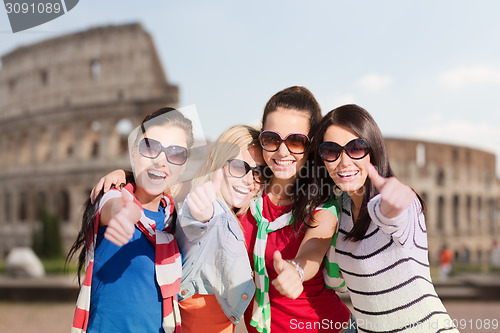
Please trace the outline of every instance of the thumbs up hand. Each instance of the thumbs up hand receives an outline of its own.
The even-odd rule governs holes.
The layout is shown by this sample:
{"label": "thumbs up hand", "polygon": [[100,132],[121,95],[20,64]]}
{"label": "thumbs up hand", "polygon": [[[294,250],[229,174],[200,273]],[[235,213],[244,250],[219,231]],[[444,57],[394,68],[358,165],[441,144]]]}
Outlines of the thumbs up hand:
{"label": "thumbs up hand", "polygon": [[198,186],[194,187],[191,191],[189,196],[187,200],[187,204],[190,210],[192,217],[198,221],[203,222],[207,222],[213,217],[214,211],[213,205],[216,200],[216,196],[220,189],[222,182],[223,178],[223,174],[222,169],[218,169],[214,174],[213,180]]}
{"label": "thumbs up hand", "polygon": [[128,243],[132,237],[135,229],[135,223],[140,220],[142,210],[133,200],[130,194],[124,189],[122,189],[122,197],[117,199],[113,204],[112,217],[109,221],[107,228],[104,235],[106,239],[118,246],[121,246]]}
{"label": "thumbs up hand", "polygon": [[383,178],[371,163],[368,168],[368,175],[372,183],[381,195],[380,211],[386,218],[392,218],[401,214],[404,210],[408,208],[415,198],[415,192],[410,187],[403,184],[395,177]]}
{"label": "thumbs up hand", "polygon": [[280,252],[276,251],[273,256],[274,263],[274,267],[278,275],[278,277],[271,282],[277,290],[283,295],[291,299],[295,299],[301,294],[303,290],[303,286],[301,278],[294,265],[284,260],[283,259]]}

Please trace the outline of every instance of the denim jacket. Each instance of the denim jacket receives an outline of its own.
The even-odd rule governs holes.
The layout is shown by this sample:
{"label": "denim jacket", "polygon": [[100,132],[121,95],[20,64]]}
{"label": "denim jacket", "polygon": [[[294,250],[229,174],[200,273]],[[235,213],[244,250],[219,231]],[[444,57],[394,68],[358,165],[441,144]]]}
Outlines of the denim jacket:
{"label": "denim jacket", "polygon": [[196,220],[192,217],[186,201],[179,213],[175,236],[181,252],[183,265],[182,270],[181,291],[179,295],[179,302],[196,294],[213,294],[228,318],[236,325],[240,320],[243,314],[253,297],[255,288],[243,234],[239,222],[226,205],[216,200],[214,204],[214,215],[210,221],[203,223]]}

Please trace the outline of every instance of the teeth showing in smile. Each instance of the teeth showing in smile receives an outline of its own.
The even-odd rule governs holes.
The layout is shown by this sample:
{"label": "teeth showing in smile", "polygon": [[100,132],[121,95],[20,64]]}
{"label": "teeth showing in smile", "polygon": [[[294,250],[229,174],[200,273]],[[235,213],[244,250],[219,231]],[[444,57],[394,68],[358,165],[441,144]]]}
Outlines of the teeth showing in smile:
{"label": "teeth showing in smile", "polygon": [[248,195],[246,194],[250,193],[250,190],[245,188],[237,187],[233,186],[234,191],[238,193],[244,195]]}
{"label": "teeth showing in smile", "polygon": [[294,162],[290,160],[285,161],[281,160],[274,160],[275,163],[279,166],[288,166],[292,164]]}
{"label": "teeth showing in smile", "polygon": [[349,171],[339,172],[337,173],[339,177],[345,178],[343,177],[351,177],[357,175],[359,173],[359,169],[358,171]]}
{"label": "teeth showing in smile", "polygon": [[164,179],[166,178],[166,174],[163,172],[162,172],[155,170],[148,170],[148,176],[153,179]]}

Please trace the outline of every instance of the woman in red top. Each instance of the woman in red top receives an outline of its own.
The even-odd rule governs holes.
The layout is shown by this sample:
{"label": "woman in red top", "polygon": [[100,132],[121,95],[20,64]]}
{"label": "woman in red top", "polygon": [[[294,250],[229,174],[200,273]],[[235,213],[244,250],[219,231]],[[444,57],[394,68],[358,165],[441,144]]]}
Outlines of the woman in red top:
{"label": "woman in red top", "polygon": [[[313,221],[292,220],[291,216],[302,215],[296,201],[299,191],[310,191],[307,180],[308,173],[313,171],[308,151],[311,135],[322,117],[318,103],[310,91],[303,87],[294,86],[283,90],[274,95],[267,103],[263,113],[262,128],[259,140],[263,149],[263,157],[272,172],[272,179],[247,212],[239,217],[245,236],[251,264],[254,270],[257,289],[263,291],[255,295],[255,302],[251,303],[245,314],[245,322],[248,332],[342,332],[346,333],[357,332],[349,310],[333,290],[325,287],[322,271],[322,262],[329,247],[336,227],[337,219],[335,214],[325,209],[316,212]],[[96,187],[108,187],[112,183],[116,183],[115,177],[109,175],[102,179]],[[298,273],[303,281],[290,278]]]}
{"label": "woman in red top", "polygon": [[[330,244],[337,222],[336,216],[327,210],[322,210],[316,213],[312,222],[295,221],[291,218],[297,209],[295,199],[299,191],[308,191],[305,174],[312,169],[308,156],[308,149],[311,134],[321,118],[320,107],[311,92],[303,87],[290,87],[274,95],[265,106],[262,122],[262,130],[259,138],[263,151],[263,157],[273,174],[271,181],[254,203],[252,208],[240,218],[247,242],[251,264],[254,268],[257,288],[267,292],[255,296],[255,302],[249,306],[245,314],[245,322],[249,332],[288,332],[297,330],[303,332],[351,332],[357,329],[349,330],[350,312],[333,290],[326,288],[321,270],[322,261]],[[288,279],[293,274],[299,274],[304,282],[291,287],[288,283],[298,279]],[[255,261],[265,262],[265,267],[259,267]],[[263,227],[259,228],[261,221],[269,224]],[[284,290],[295,290],[291,294]],[[268,280],[262,277],[267,274]]]}

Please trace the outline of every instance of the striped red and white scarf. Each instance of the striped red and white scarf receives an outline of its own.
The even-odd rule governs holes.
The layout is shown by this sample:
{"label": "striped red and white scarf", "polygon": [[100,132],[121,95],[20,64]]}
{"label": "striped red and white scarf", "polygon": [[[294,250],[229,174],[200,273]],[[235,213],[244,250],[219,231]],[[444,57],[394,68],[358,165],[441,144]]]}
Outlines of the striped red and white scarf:
{"label": "striped red and white scarf", "polygon": [[[163,316],[162,327],[166,333],[182,333],[180,314],[177,301],[177,295],[180,290],[182,270],[182,266],[179,249],[173,235],[165,230],[173,223],[174,213],[174,204],[172,198],[166,195],[162,199],[166,205],[165,229],[157,231],[155,222],[145,216],[144,211],[142,211],[140,220],[136,223],[136,227],[140,230],[155,247],[155,264],[156,280],[160,288],[163,299]],[[86,333],[89,318],[89,314],[95,246],[97,238],[97,231],[99,223],[99,212],[96,217],[95,225],[92,242],[86,252],[85,277],[77,301],[71,333]],[[134,189],[134,184],[130,183],[124,187],[131,196],[136,204],[142,208],[142,205],[133,197]],[[122,192],[113,190],[121,194],[114,193],[113,197],[120,197]]]}

